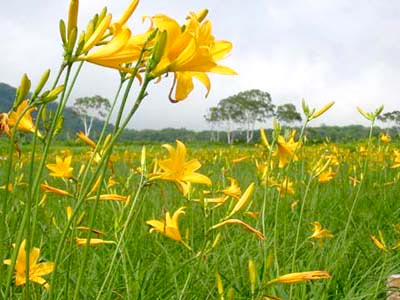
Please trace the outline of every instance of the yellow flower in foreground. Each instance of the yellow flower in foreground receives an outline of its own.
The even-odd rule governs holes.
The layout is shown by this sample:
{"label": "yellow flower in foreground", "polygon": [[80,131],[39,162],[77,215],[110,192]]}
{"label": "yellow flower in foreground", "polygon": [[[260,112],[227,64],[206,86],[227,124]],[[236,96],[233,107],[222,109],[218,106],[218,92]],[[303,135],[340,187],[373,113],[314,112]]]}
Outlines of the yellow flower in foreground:
{"label": "yellow flower in foreground", "polygon": [[177,139],[177,149],[173,148],[170,144],[166,144],[162,146],[169,151],[170,158],[160,161],[159,162],[159,166],[162,171],[161,173],[155,174],[154,179],[159,179],[174,182],[183,195],[187,195],[189,191],[189,187],[190,183],[197,183],[202,184],[211,185],[211,180],[206,176],[202,174],[194,172],[201,167],[200,162],[196,159],[186,161],[186,156],[187,152],[184,144]]}
{"label": "yellow flower in foreground", "polygon": [[274,153],[274,155],[279,157],[279,168],[283,168],[284,167],[288,164],[290,160],[297,161],[298,159],[297,154],[296,156],[296,151],[300,148],[301,144],[300,142],[295,142],[294,139],[296,132],[297,131],[293,131],[291,135],[287,141],[285,139],[282,135],[279,135],[277,141],[277,148]]}
{"label": "yellow flower in foreground", "polygon": [[56,157],[56,164],[47,164],[46,167],[51,171],[53,172],[48,175],[55,177],[59,177],[67,179],[73,178],[72,173],[73,169],[74,168],[70,167],[72,159],[72,156],[69,156],[64,159],[64,161],[61,157],[57,156]]}
{"label": "yellow flower in foreground", "polygon": [[229,178],[231,183],[230,186],[227,187],[223,190],[222,191],[224,194],[232,197],[238,200],[240,198],[241,192],[240,186],[238,184],[237,180],[233,178]]}
{"label": "yellow flower in foreground", "polygon": [[251,183],[241,197],[233,208],[229,215],[226,217],[228,218],[235,214],[237,212],[246,205],[249,201],[251,197],[254,192],[255,188],[255,184],[253,183]]}
{"label": "yellow flower in foreground", "polygon": [[173,214],[172,219],[169,213],[170,212],[166,212],[165,219],[163,220],[149,220],[145,223],[153,227],[150,230],[150,232],[156,231],[166,236],[171,239],[175,240],[176,241],[182,242],[182,238],[179,230],[178,221],[180,215],[185,213],[184,211],[185,207],[181,207]]}
{"label": "yellow flower in foreground", "polygon": [[322,174],[320,174],[318,179],[320,183],[325,183],[331,181],[336,174],[336,172],[333,172],[330,167],[329,170],[321,173]]}
{"label": "yellow flower in foreground", "polygon": [[394,161],[392,166],[390,167],[393,168],[399,168],[400,166],[400,151],[398,151],[394,150]]}
{"label": "yellow flower in foreground", "polygon": [[10,135],[10,129],[8,123],[8,114],[6,113],[0,113],[0,137],[3,132],[5,132],[9,137]]}
{"label": "yellow flower in foreground", "polygon": [[293,186],[293,182],[287,177],[285,177],[280,184],[275,182],[271,179],[270,181],[271,185],[275,186],[279,192],[279,193],[281,196],[285,196],[287,194],[294,194],[295,192]]}
{"label": "yellow flower in foreground", "polygon": [[[41,277],[54,271],[54,263],[50,262],[37,263],[40,256],[40,249],[35,247],[30,250],[29,257],[29,280],[40,284],[46,288],[50,287],[49,286],[45,279]],[[23,240],[21,244],[19,249],[15,266],[15,271],[16,285],[22,285],[26,283],[26,257],[27,255],[25,249],[26,240]],[[12,264],[10,259],[6,259],[8,260],[4,260],[4,264],[8,265]]]}
{"label": "yellow flower in foreground", "polygon": [[322,225],[318,222],[313,222],[312,224],[314,228],[314,232],[313,233],[309,238],[321,239],[322,238],[332,238],[333,236],[328,229],[322,229]]}
{"label": "yellow flower in foreground", "polygon": [[154,76],[160,76],[166,73],[173,72],[175,76],[171,93],[176,86],[174,99],[170,96],[170,100],[174,102],[184,100],[194,88],[193,79],[194,78],[201,82],[207,89],[206,97],[210,91],[211,85],[207,72],[230,75],[234,75],[237,73],[229,68],[224,66],[218,65],[218,61],[222,60],[232,49],[232,44],[227,41],[216,41],[212,33],[212,23],[208,20],[202,22],[205,16],[204,10],[198,15],[191,13],[186,24],[182,26],[173,19],[165,15],[157,15],[152,18],[153,23],[160,32],[166,32],[167,38],[165,44],[164,51],[160,61],[153,71]]}
{"label": "yellow flower in foreground", "polygon": [[302,272],[292,273],[284,275],[272,280],[267,283],[268,285],[273,284],[280,283],[289,284],[302,282],[306,281],[323,279],[327,279],[331,278],[331,276],[328,272],[324,271],[310,271],[306,272]]}
{"label": "yellow flower in foreground", "polygon": [[391,142],[391,136],[390,138],[389,134],[381,133],[381,134],[380,138],[381,142],[386,144]]}
{"label": "yellow flower in foreground", "polygon": [[[28,105],[28,100],[25,100],[21,102],[21,103],[17,108],[15,112],[14,111],[9,114],[8,119],[8,126],[13,127],[16,125],[18,119],[22,116],[21,120],[18,124],[17,129],[18,130],[23,132],[34,133],[36,128],[35,127],[31,114],[36,108],[32,107],[26,110],[26,111],[23,115],[23,112],[26,108]],[[41,136],[40,132],[38,130],[37,132],[39,137]]]}

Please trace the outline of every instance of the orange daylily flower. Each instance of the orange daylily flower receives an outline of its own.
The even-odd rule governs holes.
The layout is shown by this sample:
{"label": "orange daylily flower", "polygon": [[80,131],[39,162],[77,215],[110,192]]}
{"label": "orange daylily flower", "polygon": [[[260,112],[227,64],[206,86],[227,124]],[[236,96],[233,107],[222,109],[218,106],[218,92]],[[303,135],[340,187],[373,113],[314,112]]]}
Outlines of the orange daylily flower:
{"label": "orange daylily flower", "polygon": [[72,156],[68,156],[64,159],[58,156],[56,156],[56,164],[47,164],[46,167],[51,171],[53,172],[48,175],[55,177],[59,177],[67,179],[69,179],[73,177],[72,173],[73,169],[71,166]]}
{"label": "orange daylily flower", "polygon": [[171,217],[169,212],[166,212],[165,219],[161,220],[149,220],[145,223],[153,227],[150,229],[150,233],[155,231],[160,233],[168,237],[169,238],[179,242],[182,242],[182,238],[179,229],[178,222],[180,215],[185,213],[184,211],[185,207],[181,207],[174,213],[172,217]]}
{"label": "orange daylily flower", "polygon": [[193,159],[189,161],[186,161],[186,157],[187,151],[185,145],[177,139],[177,145],[176,149],[168,144],[162,145],[169,151],[170,158],[158,162],[161,172],[159,173],[153,174],[152,179],[159,179],[174,182],[183,195],[187,195],[189,191],[189,187],[190,183],[197,183],[202,184],[211,185],[211,181],[206,175],[201,174],[194,171],[198,170],[201,166],[200,162],[196,159]]}
{"label": "orange daylily flower", "polygon": [[[50,262],[43,262],[37,263],[40,256],[40,248],[33,247],[30,251],[29,256],[29,280],[40,284],[47,289],[50,286],[42,276],[46,275],[54,271],[54,263]],[[25,248],[26,240],[23,240],[19,248],[18,253],[16,260],[15,267],[15,271],[16,285],[22,285],[26,284],[26,260],[27,254]],[[6,259],[3,263],[7,265],[12,265],[11,259]]]}

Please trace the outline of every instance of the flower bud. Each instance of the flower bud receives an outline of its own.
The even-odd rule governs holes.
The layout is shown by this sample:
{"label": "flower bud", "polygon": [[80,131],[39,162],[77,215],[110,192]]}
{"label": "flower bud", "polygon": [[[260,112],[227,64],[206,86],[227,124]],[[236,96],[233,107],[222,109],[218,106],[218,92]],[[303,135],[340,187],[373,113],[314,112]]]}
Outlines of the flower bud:
{"label": "flower bud", "polygon": [[256,278],[256,274],[254,262],[251,258],[249,261],[248,267],[249,269],[249,275],[251,291],[252,295],[254,295],[255,291]]}
{"label": "flower bud", "polygon": [[316,112],[315,112],[310,116],[309,120],[315,119],[316,118],[320,116],[333,106],[335,102],[331,101],[333,102],[331,102],[326,105],[320,110]]}
{"label": "flower bud", "polygon": [[41,97],[38,103],[43,104],[51,102],[55,100],[58,96],[64,89],[64,85],[60,85],[53,89],[53,90],[45,92]]}
{"label": "flower bud", "polygon": [[163,32],[158,32],[157,36],[157,40],[153,48],[152,56],[151,56],[148,67],[150,71],[151,70],[154,69],[158,64],[160,61],[164,53],[166,43],[167,39],[167,32],[165,31],[161,31]]}
{"label": "flower bud", "polygon": [[66,52],[69,54],[72,53],[73,50],[75,46],[77,38],[77,28],[75,27],[76,28],[72,29],[68,36],[68,40]]}
{"label": "flower bud", "polygon": [[112,17],[111,14],[108,14],[100,21],[100,17],[98,26],[96,23],[96,28],[91,36],[87,39],[82,51],[84,53],[85,53],[95,46],[98,42],[102,39],[105,32],[109,26]]}
{"label": "flower bud", "polygon": [[207,17],[208,13],[208,9],[205,9],[201,10],[197,15],[197,19],[199,23],[200,21],[200,23]]}
{"label": "flower bud", "polygon": [[26,74],[24,74],[21,79],[21,83],[16,92],[16,98],[12,108],[14,108],[18,107],[21,102],[28,97],[31,85],[31,81],[30,80]]}
{"label": "flower bud", "polygon": [[66,47],[67,43],[66,30],[66,26],[64,20],[60,20],[59,24],[59,28],[60,34],[62,41],[64,47]]}
{"label": "flower bud", "polygon": [[45,71],[42,76],[33,94],[32,99],[36,97],[42,90],[44,86],[47,82],[50,75],[50,69],[49,69]]}
{"label": "flower bud", "polygon": [[68,24],[67,31],[69,37],[71,33],[74,28],[77,27],[77,21],[79,6],[79,0],[71,0],[70,2],[68,18]]}

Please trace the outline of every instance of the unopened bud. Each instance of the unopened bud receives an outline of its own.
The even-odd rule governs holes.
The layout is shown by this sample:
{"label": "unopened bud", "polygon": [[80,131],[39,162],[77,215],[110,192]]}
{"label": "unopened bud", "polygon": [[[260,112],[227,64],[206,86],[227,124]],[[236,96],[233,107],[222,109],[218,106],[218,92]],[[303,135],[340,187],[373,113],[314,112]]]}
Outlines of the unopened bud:
{"label": "unopened bud", "polygon": [[146,147],[144,146],[142,147],[141,156],[141,168],[144,169],[146,165]]}
{"label": "unopened bud", "polygon": [[60,34],[62,41],[64,47],[66,47],[67,43],[67,41],[66,26],[64,20],[61,19],[59,23],[59,28]]}
{"label": "unopened bud", "polygon": [[102,39],[105,32],[109,26],[112,18],[111,14],[107,14],[100,22],[100,16],[99,18],[99,22],[98,26],[96,23],[95,29],[93,33],[87,40],[82,51],[85,53],[91,49],[93,47]]}
{"label": "unopened bud", "polygon": [[363,109],[357,106],[358,107],[356,107],[360,114],[366,118],[368,120],[372,121],[374,118],[374,116],[370,113],[365,112]]}
{"label": "unopened bud", "polygon": [[68,40],[66,52],[71,54],[75,46],[77,38],[77,27],[76,27],[72,29],[68,36]]}
{"label": "unopened bud", "polygon": [[79,0],[71,0],[70,2],[69,9],[68,20],[68,24],[67,31],[69,37],[71,33],[74,28],[77,27],[77,22],[79,6]]}
{"label": "unopened bud", "polygon": [[261,139],[262,144],[269,149],[270,149],[270,145],[269,143],[266,135],[264,129],[260,129],[260,133]]}
{"label": "unopened bud", "polygon": [[50,68],[43,73],[43,74],[36,88],[32,97],[33,98],[35,98],[42,90],[44,86],[47,82],[50,75]]}
{"label": "unopened bud", "polygon": [[216,247],[221,239],[221,235],[222,234],[218,233],[215,238],[212,245],[212,249]]}
{"label": "unopened bud", "polygon": [[16,98],[13,107],[14,108],[18,107],[18,106],[22,101],[26,99],[29,93],[31,85],[31,81],[30,80],[26,74],[24,74],[21,79],[21,83],[16,92]]}
{"label": "unopened bud", "polygon": [[149,69],[151,70],[155,68],[157,66],[161,59],[164,53],[166,43],[167,39],[167,32],[165,31],[161,31],[163,32],[158,32],[157,36],[157,40],[153,48],[153,52],[149,63]]}
{"label": "unopened bud", "polygon": [[222,298],[223,296],[224,290],[222,280],[220,275],[217,271],[216,273],[216,280],[218,293],[221,298],[219,299],[224,299]]}
{"label": "unopened bud", "polygon": [[254,262],[251,258],[249,261],[248,267],[249,269],[249,276],[251,291],[252,295],[254,295],[255,291],[256,278],[256,274]]}
{"label": "unopened bud", "polygon": [[207,17],[208,13],[208,9],[203,9],[196,14],[197,18],[197,21],[200,23]]}
{"label": "unopened bud", "polygon": [[59,85],[61,86],[58,86],[52,90],[47,92],[43,94],[39,102],[41,104],[48,103],[54,101],[58,96],[64,89],[64,85]]}
{"label": "unopened bud", "polygon": [[78,56],[82,53],[83,48],[85,44],[85,32],[82,32],[79,37],[78,41],[78,45],[76,49],[75,55]]}
{"label": "unopened bud", "polygon": [[310,116],[309,120],[311,120],[319,117],[320,116],[333,106],[335,102],[331,101],[333,102],[331,102],[326,105],[320,110],[316,112],[315,112]]}

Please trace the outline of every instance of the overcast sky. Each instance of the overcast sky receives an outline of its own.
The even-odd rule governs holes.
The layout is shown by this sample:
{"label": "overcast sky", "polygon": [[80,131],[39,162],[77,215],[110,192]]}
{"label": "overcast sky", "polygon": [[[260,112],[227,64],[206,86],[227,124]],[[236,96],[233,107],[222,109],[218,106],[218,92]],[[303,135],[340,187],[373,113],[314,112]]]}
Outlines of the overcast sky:
{"label": "overcast sky", "polygon": [[[139,33],[145,28],[140,21],[141,15],[167,14],[182,22],[188,12],[206,8],[210,9],[209,18],[213,24],[215,38],[233,41],[234,49],[222,64],[230,66],[238,72],[237,76],[212,75],[212,89],[208,99],[204,98],[205,91],[202,85],[196,84],[195,90],[186,101],[173,105],[167,99],[172,77],[165,79],[159,84],[151,86],[148,96],[129,126],[140,129],[145,128],[184,127],[194,129],[207,129],[203,116],[208,107],[216,105],[219,100],[243,90],[257,88],[269,92],[276,105],[290,102],[300,107],[301,98],[305,98],[310,105],[319,107],[330,101],[336,101],[335,107],[314,124],[347,124],[364,123],[354,107],[358,105],[368,110],[374,109],[381,104],[385,104],[385,111],[399,109],[400,47],[400,1],[396,0],[237,0],[224,1],[208,0],[142,0],[130,24],[133,31]],[[69,0],[0,1],[0,81],[17,87],[22,73],[27,73],[35,84],[44,70],[48,68],[56,71],[62,53],[58,31],[58,20],[67,16]],[[91,66],[86,64],[69,104],[73,103],[74,98],[98,94],[112,99],[119,77],[116,71]],[[80,0],[80,13],[79,24],[83,30],[89,17],[106,5],[116,20],[130,0]]]}

